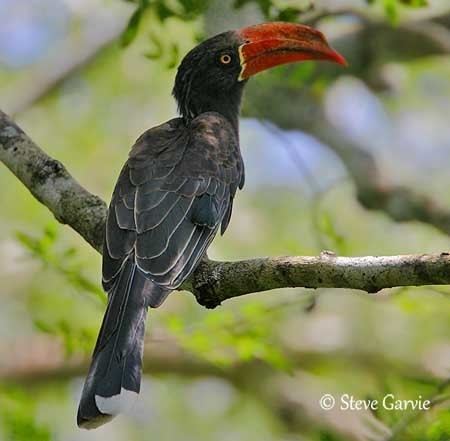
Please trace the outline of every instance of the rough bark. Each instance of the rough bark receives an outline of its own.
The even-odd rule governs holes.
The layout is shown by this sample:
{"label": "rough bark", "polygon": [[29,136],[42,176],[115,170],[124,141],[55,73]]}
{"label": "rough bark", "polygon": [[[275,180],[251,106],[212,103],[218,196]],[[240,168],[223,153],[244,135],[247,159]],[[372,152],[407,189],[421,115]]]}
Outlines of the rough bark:
{"label": "rough bark", "polygon": [[0,111],[0,159],[30,191],[32,195],[49,209],[60,223],[69,225],[82,236],[91,245],[100,252],[102,245],[104,224],[106,217],[106,204],[98,197],[88,192],[74,179],[60,162],[50,157],[35,144],[6,114]]}
{"label": "rough bark", "polygon": [[326,251],[319,256],[298,256],[255,259],[233,262],[204,261],[195,274],[190,285],[186,284],[186,288],[194,293],[199,303],[205,306],[214,306],[227,299],[251,293],[289,287],[322,288],[343,288],[361,290],[370,293],[375,293],[383,289],[401,286],[438,285],[450,283],[450,253],[413,255],[386,256],[342,257]]}

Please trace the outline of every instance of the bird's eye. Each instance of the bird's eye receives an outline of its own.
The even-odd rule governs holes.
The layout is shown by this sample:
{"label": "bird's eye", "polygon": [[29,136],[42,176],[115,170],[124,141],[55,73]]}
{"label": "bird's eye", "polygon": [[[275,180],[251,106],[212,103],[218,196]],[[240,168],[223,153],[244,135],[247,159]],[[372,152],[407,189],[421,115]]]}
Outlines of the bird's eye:
{"label": "bird's eye", "polygon": [[222,54],[220,57],[220,62],[225,65],[230,64],[232,60],[231,56],[228,54]]}

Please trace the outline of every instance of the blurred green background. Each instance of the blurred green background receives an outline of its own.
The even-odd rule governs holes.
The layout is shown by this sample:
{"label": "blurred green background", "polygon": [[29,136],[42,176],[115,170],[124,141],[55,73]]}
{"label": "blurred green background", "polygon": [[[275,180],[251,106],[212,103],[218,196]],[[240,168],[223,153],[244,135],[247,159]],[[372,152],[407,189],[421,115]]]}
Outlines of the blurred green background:
{"label": "blurred green background", "polygon": [[[109,201],[115,180],[133,142],[146,129],[173,117],[177,110],[171,95],[176,66],[184,54],[203,37],[263,20],[290,20],[318,25],[351,63],[347,70],[324,64],[307,63],[279,68],[256,77],[248,84],[241,123],[241,144],[247,172],[246,188],[236,198],[232,222],[225,236],[215,240],[209,252],[211,258],[236,260],[249,257],[279,255],[315,255],[325,248],[341,255],[376,255],[448,251],[450,228],[450,123],[450,5],[448,0],[244,0],[230,1],[208,0],[0,0],[0,108],[11,115],[35,142],[59,161],[90,191]],[[344,290],[287,289],[232,299],[213,311],[204,310],[189,293],[173,293],[161,308],[150,312],[145,359],[145,377],[140,398],[132,412],[93,432],[79,431],[75,422],[77,402],[106,302],[100,286],[100,256],[68,227],[61,226],[4,166],[0,178],[0,440],[203,440],[226,441],[450,440],[450,288],[442,287],[389,289],[375,296]],[[325,393],[379,399],[390,392],[400,399],[432,398],[434,407],[428,412],[394,411],[322,411],[318,400]]]}

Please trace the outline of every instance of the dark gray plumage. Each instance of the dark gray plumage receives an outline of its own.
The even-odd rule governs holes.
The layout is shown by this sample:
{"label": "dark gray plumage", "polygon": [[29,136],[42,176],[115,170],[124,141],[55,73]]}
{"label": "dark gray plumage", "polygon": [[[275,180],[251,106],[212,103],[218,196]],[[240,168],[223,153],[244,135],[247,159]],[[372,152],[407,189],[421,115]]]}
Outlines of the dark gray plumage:
{"label": "dark gray plumage", "polygon": [[[87,428],[96,427],[108,421],[122,410],[121,395],[125,391],[139,393],[141,380],[143,341],[147,308],[159,306],[171,291],[177,288],[190,275],[205,253],[208,246],[221,226],[223,233],[227,227],[236,190],[244,184],[243,164],[239,150],[237,133],[229,121],[217,112],[206,112],[189,121],[179,117],[146,132],[136,142],[116,184],[108,214],[103,257],[103,287],[109,294],[109,302],[93,357],[93,361],[84,387],[78,413],[78,425]],[[104,399],[113,398],[107,406]]]}
{"label": "dark gray plumage", "polygon": [[[115,188],[107,217],[103,259],[103,286],[108,295],[108,305],[80,402],[77,419],[79,427],[92,428],[103,424],[125,409],[128,403],[140,391],[143,343],[147,307],[158,307],[171,291],[180,286],[198,265],[218,230],[225,231],[230,220],[235,192],[244,185],[244,168],[239,148],[238,133],[238,116],[244,81],[238,80],[242,69],[238,46],[244,42],[237,32],[231,31],[216,36],[200,44],[188,53],[179,67],[173,92],[182,116],[145,132],[136,142],[122,170]],[[227,63],[220,61],[225,54]]]}

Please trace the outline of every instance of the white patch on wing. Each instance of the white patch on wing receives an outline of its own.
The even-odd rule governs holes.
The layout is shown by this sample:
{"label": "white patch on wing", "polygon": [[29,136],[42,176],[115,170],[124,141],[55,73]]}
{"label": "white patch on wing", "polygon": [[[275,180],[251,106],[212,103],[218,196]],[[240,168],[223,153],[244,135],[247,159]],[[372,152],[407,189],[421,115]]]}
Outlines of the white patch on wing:
{"label": "white patch on wing", "polygon": [[97,407],[101,413],[113,416],[115,416],[126,411],[130,409],[135,402],[138,396],[138,393],[122,388],[120,394],[114,395],[110,397],[103,397],[95,394],[95,402]]}

